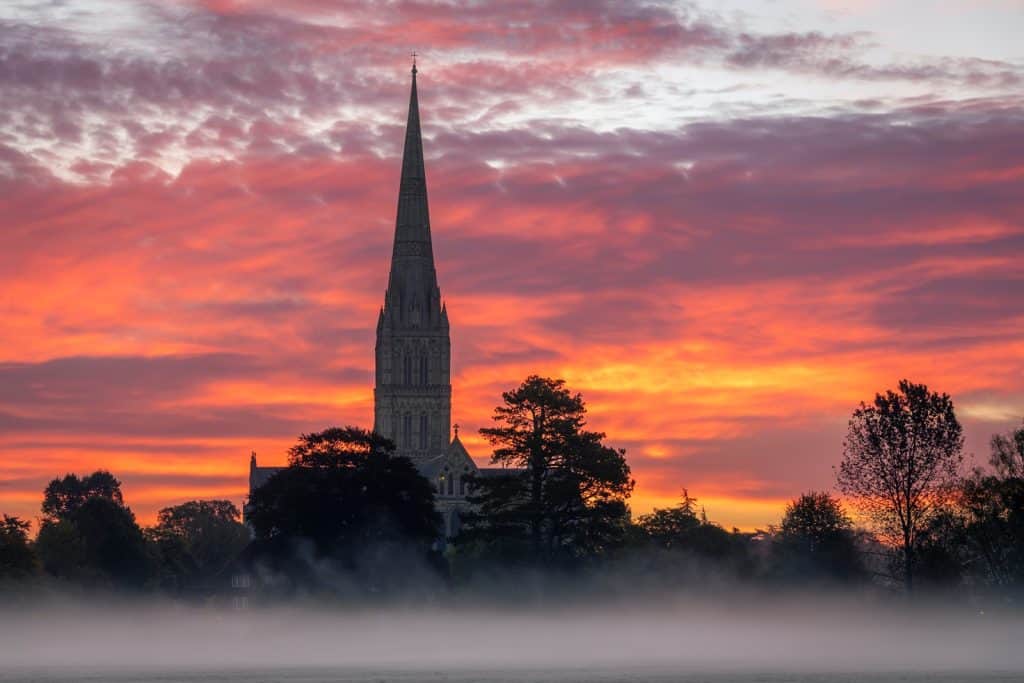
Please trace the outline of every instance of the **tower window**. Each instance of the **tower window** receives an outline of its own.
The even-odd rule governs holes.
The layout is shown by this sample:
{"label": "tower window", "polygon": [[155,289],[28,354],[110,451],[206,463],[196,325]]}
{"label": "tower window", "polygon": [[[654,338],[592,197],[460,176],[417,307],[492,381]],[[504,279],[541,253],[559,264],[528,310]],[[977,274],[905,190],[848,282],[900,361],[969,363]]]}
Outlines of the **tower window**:
{"label": "tower window", "polygon": [[447,495],[451,496],[454,495],[454,475],[449,475],[447,485]]}
{"label": "tower window", "polygon": [[405,385],[412,385],[412,359],[411,355],[407,353],[404,357],[403,368],[403,377]]}
{"label": "tower window", "polygon": [[466,496],[466,477],[468,473],[468,468],[465,468],[459,482],[459,496]]}
{"label": "tower window", "polygon": [[403,417],[403,444],[407,447],[411,447],[412,443],[412,418],[411,414],[407,413]]}
{"label": "tower window", "polygon": [[425,386],[429,384],[429,363],[427,354],[423,354],[420,358],[420,364],[419,368],[420,376],[420,384]]}
{"label": "tower window", "polygon": [[426,413],[422,413],[420,417],[420,424],[419,445],[420,449],[426,449],[428,445],[428,417]]}

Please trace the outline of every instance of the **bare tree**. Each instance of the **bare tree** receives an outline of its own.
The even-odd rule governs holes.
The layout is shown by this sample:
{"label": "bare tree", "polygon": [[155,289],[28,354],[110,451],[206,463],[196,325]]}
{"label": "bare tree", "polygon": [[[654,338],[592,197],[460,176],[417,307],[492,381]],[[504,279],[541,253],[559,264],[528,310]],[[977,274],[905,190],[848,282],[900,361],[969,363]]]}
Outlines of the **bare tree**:
{"label": "bare tree", "polygon": [[991,440],[991,451],[990,464],[996,472],[998,476],[1004,479],[1015,478],[1024,478],[1024,426],[1023,426],[1007,434],[995,434]]}
{"label": "bare tree", "polygon": [[838,488],[850,497],[855,506],[873,526],[881,538],[899,551],[905,586],[908,592],[913,590],[916,553],[924,531],[946,508],[955,492],[961,469],[963,439],[961,426],[956,418],[950,396],[928,391],[927,386],[901,380],[898,392],[889,391],[876,395],[872,404],[861,403],[852,415],[844,445],[844,456],[837,475]]}

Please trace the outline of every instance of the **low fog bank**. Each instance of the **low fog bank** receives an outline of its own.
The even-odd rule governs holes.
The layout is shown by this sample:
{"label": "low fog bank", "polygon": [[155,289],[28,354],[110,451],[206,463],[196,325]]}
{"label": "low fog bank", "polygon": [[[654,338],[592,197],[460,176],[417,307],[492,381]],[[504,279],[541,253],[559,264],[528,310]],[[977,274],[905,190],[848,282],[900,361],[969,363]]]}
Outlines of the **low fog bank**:
{"label": "low fog bank", "polygon": [[765,600],[748,604],[676,599],[657,605],[504,609],[427,607],[362,609],[272,608],[237,611],[176,605],[70,604],[20,612],[0,607],[0,671],[69,669],[90,671],[288,669],[463,671],[610,669],[625,671],[664,669],[679,671],[841,672],[926,671],[1024,672],[1024,616],[955,611],[937,607],[865,606],[849,599],[815,598],[799,602]]}

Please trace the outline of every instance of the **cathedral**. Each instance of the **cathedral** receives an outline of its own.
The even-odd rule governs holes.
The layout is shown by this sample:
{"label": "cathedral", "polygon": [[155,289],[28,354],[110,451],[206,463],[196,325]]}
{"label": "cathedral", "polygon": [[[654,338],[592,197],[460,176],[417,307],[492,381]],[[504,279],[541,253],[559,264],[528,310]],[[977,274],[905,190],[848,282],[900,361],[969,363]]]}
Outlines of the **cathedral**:
{"label": "cathedral", "polygon": [[[466,509],[467,474],[491,474],[491,468],[478,469],[458,437],[458,428],[452,438],[451,342],[447,310],[439,289],[432,248],[425,168],[416,83],[417,70],[414,63],[399,188],[397,214],[389,278],[376,329],[374,405],[374,430],[396,442],[397,454],[411,458],[421,474],[434,484],[436,505],[443,518],[446,536],[451,537],[458,533],[460,510]],[[282,468],[257,466],[255,452],[250,459],[249,494]]]}

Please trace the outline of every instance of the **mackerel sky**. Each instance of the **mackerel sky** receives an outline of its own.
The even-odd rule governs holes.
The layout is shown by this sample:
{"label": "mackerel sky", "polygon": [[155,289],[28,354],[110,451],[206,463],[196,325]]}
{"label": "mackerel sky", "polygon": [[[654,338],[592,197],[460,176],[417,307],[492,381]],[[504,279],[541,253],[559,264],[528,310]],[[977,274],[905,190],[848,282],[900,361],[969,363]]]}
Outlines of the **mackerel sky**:
{"label": "mackerel sky", "polygon": [[412,50],[419,52],[419,91],[438,276],[452,323],[454,418],[479,464],[489,455],[477,433],[505,391],[531,373],[562,377],[589,402],[592,425],[626,451],[637,480],[634,512],[672,504],[685,486],[718,522],[750,529],[777,521],[787,500],[806,490],[831,488],[848,417],[857,404],[906,377],[952,395],[974,459],[984,462],[990,435],[1021,423],[1024,408],[1024,0],[629,2],[594,0],[472,3],[281,0],[7,2],[0,4],[0,512],[35,518],[45,482],[57,475],[106,467],[123,480],[126,500],[144,523],[161,507],[195,498],[243,498],[250,450],[265,464],[279,464],[296,435],[335,424],[371,425],[374,324],[387,282]]}

